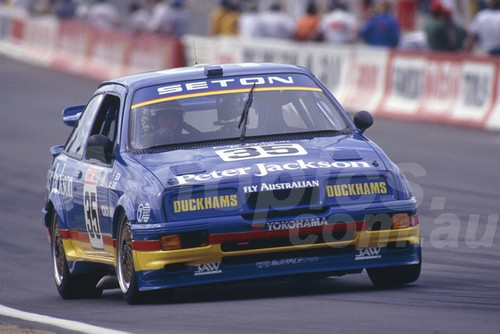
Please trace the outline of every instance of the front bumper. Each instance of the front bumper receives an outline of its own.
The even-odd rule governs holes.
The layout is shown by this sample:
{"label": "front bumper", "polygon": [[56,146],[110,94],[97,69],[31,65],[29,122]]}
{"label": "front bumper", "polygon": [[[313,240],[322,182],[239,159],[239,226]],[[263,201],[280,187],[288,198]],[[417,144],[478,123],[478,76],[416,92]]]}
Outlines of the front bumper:
{"label": "front bumper", "polygon": [[220,243],[196,248],[167,251],[134,251],[134,259],[138,284],[141,291],[177,287],[287,275],[294,275],[318,273],[325,273],[331,275],[341,275],[354,272],[359,272],[366,268],[412,265],[421,262],[419,235],[419,225],[410,228],[395,230],[369,231],[358,228],[349,240],[322,242],[314,244],[231,251],[223,251]]}

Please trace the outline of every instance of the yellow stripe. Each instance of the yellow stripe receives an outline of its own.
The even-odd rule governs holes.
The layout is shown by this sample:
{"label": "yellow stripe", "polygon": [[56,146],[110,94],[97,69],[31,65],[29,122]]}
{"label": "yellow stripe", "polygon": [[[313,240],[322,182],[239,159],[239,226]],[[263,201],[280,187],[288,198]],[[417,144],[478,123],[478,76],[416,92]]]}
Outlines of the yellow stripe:
{"label": "yellow stripe", "polygon": [[105,245],[104,250],[96,250],[91,247],[89,243],[82,242],[77,240],[63,239],[63,243],[67,260],[70,261],[84,261],[100,263],[116,266],[115,251],[114,247],[110,245]]}
{"label": "yellow stripe", "polygon": [[[249,92],[250,88],[243,88],[241,89],[235,89],[215,91],[211,91],[207,92],[178,95],[162,98],[147,101],[139,103],[132,105],[132,109],[134,109],[145,106],[158,103],[174,100],[184,99],[197,97],[218,95]],[[267,87],[255,88],[254,92],[255,91],[270,91],[289,90],[312,91],[321,92],[322,90],[316,87],[299,87],[295,86],[293,87]]]}
{"label": "yellow stripe", "polygon": [[189,266],[193,266],[197,264],[220,262],[222,257],[222,252],[219,244],[208,246],[188,249],[168,251],[134,251],[134,262],[135,270],[150,270],[163,269],[168,264],[183,263]]}
{"label": "yellow stripe", "polygon": [[301,249],[308,249],[330,247],[343,247],[353,245],[357,248],[384,247],[390,242],[408,242],[411,244],[419,244],[419,226],[404,229],[383,231],[361,231],[357,233],[354,240],[342,241],[338,241],[322,244],[317,244],[298,246],[293,246],[230,252],[223,252],[218,244],[211,245],[204,247],[170,251],[134,251],[134,260],[135,270],[150,270],[163,269],[167,264],[182,263],[188,266],[193,266],[197,264],[214,263],[222,261],[222,257],[257,254],[270,254],[283,251],[291,251]]}
{"label": "yellow stripe", "polygon": [[[375,247],[384,247],[391,242],[408,242],[414,245],[419,244],[419,226],[405,229],[377,231],[363,231],[357,232],[354,240],[330,242],[331,243],[296,246],[238,251],[226,253],[221,250],[220,244],[216,244],[203,247],[170,251],[133,251],[135,270],[150,270],[163,269],[167,264],[182,263],[191,266],[198,264],[221,262],[223,256],[232,256],[256,254],[274,253],[280,251],[288,251],[300,249],[306,249],[321,248],[326,246],[333,247],[344,247],[352,244],[357,249]],[[82,260],[92,262],[103,263],[116,266],[115,249],[111,246],[106,245],[104,251],[98,252],[91,250],[88,244],[73,240],[64,239],[63,244],[65,249],[67,260],[72,261]]]}
{"label": "yellow stripe", "polygon": [[395,242],[400,242],[402,245],[405,241],[411,244],[416,245],[420,243],[419,226],[403,229],[393,230],[371,231],[362,231],[357,234],[355,240],[355,245],[357,249],[362,248],[381,247],[385,247],[388,243]]}

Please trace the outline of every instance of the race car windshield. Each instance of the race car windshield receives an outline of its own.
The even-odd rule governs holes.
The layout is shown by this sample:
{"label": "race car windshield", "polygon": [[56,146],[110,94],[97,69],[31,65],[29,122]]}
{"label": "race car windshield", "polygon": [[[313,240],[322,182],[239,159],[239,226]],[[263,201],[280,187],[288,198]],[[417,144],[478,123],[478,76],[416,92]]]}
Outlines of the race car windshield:
{"label": "race car windshield", "polygon": [[[348,125],[338,107],[309,76],[294,74],[278,74],[247,77],[235,77],[202,81],[176,83],[143,88],[135,93],[129,122],[129,146],[133,149],[138,150],[169,145],[187,144],[197,142],[240,139],[242,132],[238,127],[242,117],[246,117],[246,130],[245,138],[284,135],[293,135],[316,132],[334,132],[345,131]],[[241,113],[253,86],[253,101],[247,112]]]}

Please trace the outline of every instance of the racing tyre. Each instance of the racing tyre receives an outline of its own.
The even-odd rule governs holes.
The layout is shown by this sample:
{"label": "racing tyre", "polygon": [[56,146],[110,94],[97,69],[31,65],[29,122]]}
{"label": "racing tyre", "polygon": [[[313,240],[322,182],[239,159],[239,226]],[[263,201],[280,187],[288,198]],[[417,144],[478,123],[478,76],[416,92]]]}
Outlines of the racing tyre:
{"label": "racing tyre", "polygon": [[89,274],[75,275],[70,273],[65,254],[64,247],[61,235],[60,226],[57,215],[54,211],[51,216],[51,250],[54,278],[58,292],[63,299],[90,298],[95,298],[100,296],[103,290],[96,287],[97,283],[100,278],[100,275]]}
{"label": "racing tyre", "polygon": [[371,281],[376,287],[383,288],[395,287],[403,285],[408,284],[415,281],[419,278],[421,269],[421,261],[420,263],[413,265],[393,267],[377,268],[371,268],[367,269],[367,272]]}
{"label": "racing tyre", "polygon": [[117,238],[117,276],[119,285],[125,299],[129,305],[150,302],[161,302],[172,298],[174,291],[173,289],[156,290],[143,292],[139,291],[136,279],[132,248],[132,235],[130,227],[130,223],[126,215],[123,212],[120,217]]}
{"label": "racing tyre", "polygon": [[138,304],[143,298],[141,292],[139,291],[135,276],[135,271],[132,248],[132,235],[130,227],[130,223],[126,215],[122,213],[119,221],[117,239],[117,276],[119,285],[124,297],[128,304]]}

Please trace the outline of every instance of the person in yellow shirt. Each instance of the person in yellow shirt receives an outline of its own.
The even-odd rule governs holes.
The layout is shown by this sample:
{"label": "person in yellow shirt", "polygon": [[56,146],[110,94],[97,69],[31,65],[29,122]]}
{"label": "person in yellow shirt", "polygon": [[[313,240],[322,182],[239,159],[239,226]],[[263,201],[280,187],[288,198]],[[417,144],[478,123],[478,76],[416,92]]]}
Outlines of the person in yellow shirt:
{"label": "person in yellow shirt", "polygon": [[238,35],[238,21],[241,14],[238,7],[229,0],[221,0],[220,6],[215,9],[210,15],[210,22],[209,31],[210,35]]}

